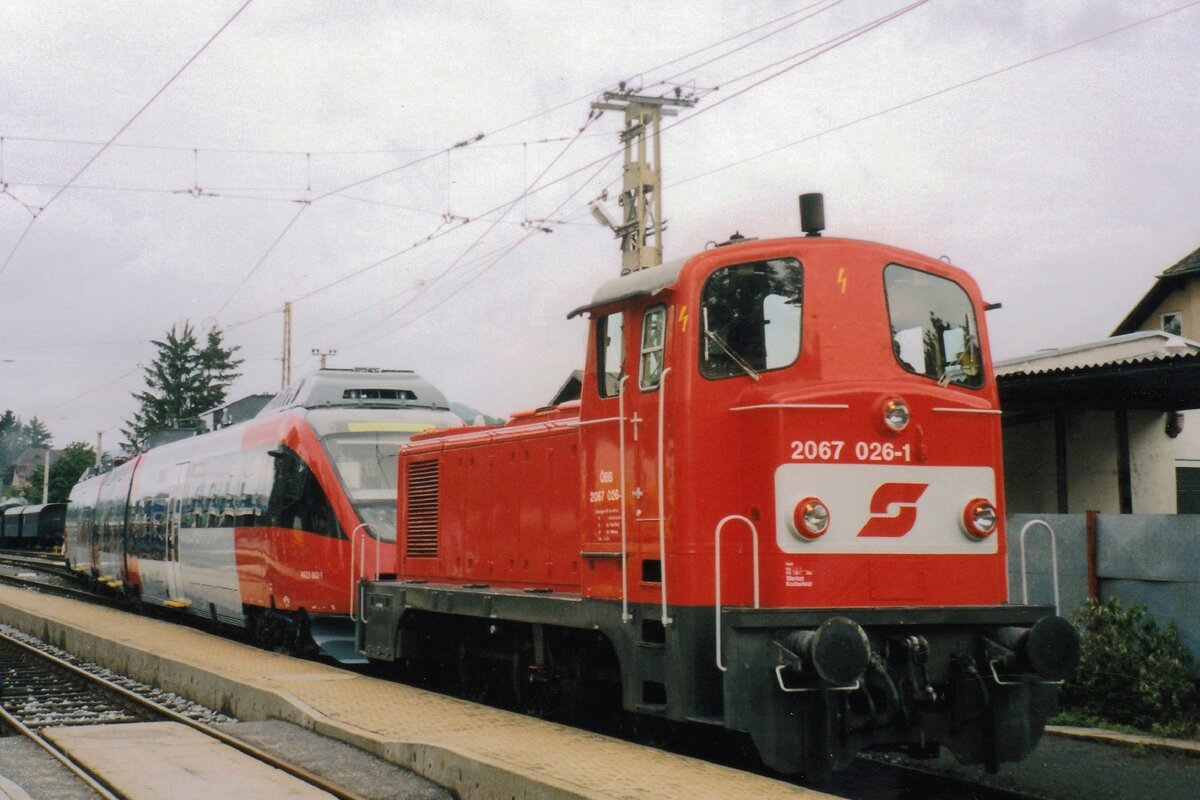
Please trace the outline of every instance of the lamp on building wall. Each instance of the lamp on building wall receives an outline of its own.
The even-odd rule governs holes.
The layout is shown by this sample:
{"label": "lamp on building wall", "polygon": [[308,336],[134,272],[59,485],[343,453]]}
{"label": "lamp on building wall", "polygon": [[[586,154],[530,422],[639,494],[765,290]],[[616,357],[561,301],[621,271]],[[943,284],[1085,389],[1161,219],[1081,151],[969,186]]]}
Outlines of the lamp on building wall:
{"label": "lamp on building wall", "polygon": [[1171,411],[1166,413],[1166,419],[1164,429],[1165,434],[1170,438],[1174,439],[1182,433],[1184,426],[1184,414],[1180,411]]}

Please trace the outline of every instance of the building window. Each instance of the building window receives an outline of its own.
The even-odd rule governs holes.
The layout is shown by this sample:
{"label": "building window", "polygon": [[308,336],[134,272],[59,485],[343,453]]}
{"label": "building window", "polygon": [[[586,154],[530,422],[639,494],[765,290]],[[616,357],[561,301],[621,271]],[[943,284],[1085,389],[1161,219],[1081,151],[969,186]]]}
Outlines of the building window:
{"label": "building window", "polygon": [[1187,467],[1177,466],[1176,471],[1177,514],[1200,514],[1200,467],[1192,466]]}
{"label": "building window", "polygon": [[1165,333],[1182,336],[1182,315],[1179,311],[1162,314],[1162,329]]}

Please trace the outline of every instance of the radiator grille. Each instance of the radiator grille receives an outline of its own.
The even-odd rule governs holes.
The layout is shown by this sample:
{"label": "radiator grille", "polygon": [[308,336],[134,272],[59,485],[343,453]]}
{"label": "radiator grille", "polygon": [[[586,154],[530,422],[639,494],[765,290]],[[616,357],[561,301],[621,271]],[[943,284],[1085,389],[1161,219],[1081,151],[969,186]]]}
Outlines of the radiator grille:
{"label": "radiator grille", "polygon": [[407,484],[406,556],[417,558],[437,558],[438,551],[439,461],[429,461],[413,462],[408,465]]}

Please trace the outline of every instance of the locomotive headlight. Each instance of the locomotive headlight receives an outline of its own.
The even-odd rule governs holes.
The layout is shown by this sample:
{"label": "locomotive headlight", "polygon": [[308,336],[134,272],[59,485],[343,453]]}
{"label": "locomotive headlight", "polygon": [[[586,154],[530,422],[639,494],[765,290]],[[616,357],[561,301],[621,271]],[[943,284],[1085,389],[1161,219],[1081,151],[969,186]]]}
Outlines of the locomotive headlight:
{"label": "locomotive headlight", "polygon": [[971,538],[978,540],[986,539],[996,530],[998,519],[997,509],[989,500],[982,498],[977,498],[972,500],[965,506],[962,517],[962,524],[965,531]]}
{"label": "locomotive headlight", "polygon": [[828,529],[830,521],[830,514],[826,505],[817,498],[807,497],[799,502],[796,506],[793,513],[793,528],[800,537],[807,540],[813,540],[824,534]]}
{"label": "locomotive headlight", "polygon": [[908,425],[911,418],[910,410],[906,403],[901,398],[891,398],[883,405],[883,421],[887,428],[895,432],[902,432]]}

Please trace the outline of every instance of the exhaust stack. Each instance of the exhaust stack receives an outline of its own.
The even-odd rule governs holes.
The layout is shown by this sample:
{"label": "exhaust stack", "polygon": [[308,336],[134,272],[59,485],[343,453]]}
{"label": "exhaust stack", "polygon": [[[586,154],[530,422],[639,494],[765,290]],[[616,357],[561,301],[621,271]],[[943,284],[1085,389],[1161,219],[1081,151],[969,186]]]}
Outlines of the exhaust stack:
{"label": "exhaust stack", "polygon": [[820,237],[825,227],[823,197],[822,193],[806,193],[799,196],[800,217],[802,231],[809,237]]}

